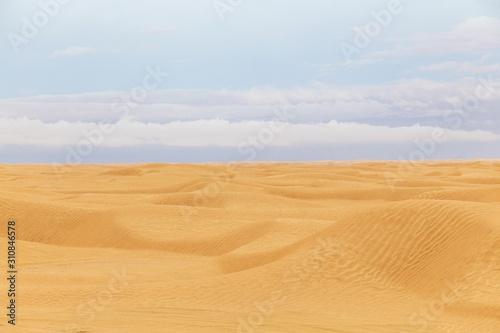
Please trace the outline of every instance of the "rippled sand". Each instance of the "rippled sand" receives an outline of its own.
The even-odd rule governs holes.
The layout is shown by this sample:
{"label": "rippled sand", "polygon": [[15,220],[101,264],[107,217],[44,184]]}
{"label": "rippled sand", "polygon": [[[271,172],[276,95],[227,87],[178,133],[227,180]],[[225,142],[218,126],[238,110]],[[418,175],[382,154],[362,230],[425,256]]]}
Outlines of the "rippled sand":
{"label": "rippled sand", "polygon": [[[0,331],[39,332],[325,332],[500,332],[500,161],[445,161],[413,164],[362,161],[357,162],[202,164],[151,164],[60,166],[42,165],[0,166],[1,261],[6,276],[7,220],[15,219],[17,226],[18,284],[16,328],[7,326],[7,309],[3,311]],[[3,309],[8,305],[6,279],[0,284]]]}

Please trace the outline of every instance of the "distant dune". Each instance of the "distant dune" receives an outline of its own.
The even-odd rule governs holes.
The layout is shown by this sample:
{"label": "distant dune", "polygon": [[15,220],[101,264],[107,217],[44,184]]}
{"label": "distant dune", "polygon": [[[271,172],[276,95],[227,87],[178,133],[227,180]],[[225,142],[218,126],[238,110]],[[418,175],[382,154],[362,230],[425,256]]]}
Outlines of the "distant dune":
{"label": "distant dune", "polygon": [[[500,333],[500,160],[470,161],[434,161],[419,163],[361,161],[294,163],[119,164],[97,165],[0,165],[0,212],[2,245],[0,252],[3,275],[7,272],[7,221],[16,220],[18,268],[17,326],[7,325],[6,309],[1,313],[0,332],[149,332],[233,332],[237,333],[324,332],[441,332]],[[6,278],[0,284],[3,310],[8,304]]]}

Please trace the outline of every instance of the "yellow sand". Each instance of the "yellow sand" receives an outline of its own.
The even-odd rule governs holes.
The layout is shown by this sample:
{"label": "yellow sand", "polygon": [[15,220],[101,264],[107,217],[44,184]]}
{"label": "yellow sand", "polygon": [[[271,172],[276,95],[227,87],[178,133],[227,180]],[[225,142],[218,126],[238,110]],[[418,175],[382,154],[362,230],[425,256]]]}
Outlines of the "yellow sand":
{"label": "yellow sand", "polygon": [[[42,165],[0,166],[1,306],[1,332],[315,332],[500,332],[500,161],[485,160],[430,162],[411,165],[394,162],[354,162],[203,164],[149,164],[60,166]],[[7,221],[12,219],[17,222],[17,326],[7,325],[6,239]]]}

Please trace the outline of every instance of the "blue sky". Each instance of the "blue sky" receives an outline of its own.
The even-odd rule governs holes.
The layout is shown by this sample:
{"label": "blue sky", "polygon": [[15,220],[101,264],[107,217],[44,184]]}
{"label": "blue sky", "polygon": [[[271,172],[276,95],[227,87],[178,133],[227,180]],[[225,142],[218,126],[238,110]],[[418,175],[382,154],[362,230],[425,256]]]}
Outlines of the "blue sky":
{"label": "blue sky", "polygon": [[464,158],[499,158],[500,120],[498,109],[500,94],[500,3],[492,0],[406,1],[259,0],[131,1],[70,1],[66,0],[10,1],[0,4],[0,163],[100,162],[129,161],[193,162],[239,160],[413,159]]}

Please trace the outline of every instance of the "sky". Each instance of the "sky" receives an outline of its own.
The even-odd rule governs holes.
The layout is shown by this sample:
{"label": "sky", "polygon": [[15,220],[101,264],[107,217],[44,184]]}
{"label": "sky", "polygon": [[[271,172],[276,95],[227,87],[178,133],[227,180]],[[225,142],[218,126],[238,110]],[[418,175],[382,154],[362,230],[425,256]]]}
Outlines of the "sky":
{"label": "sky", "polygon": [[500,158],[500,3],[496,0],[361,0],[355,1],[313,0],[151,0],[137,1],[5,0],[0,3],[0,163],[208,162],[215,161],[287,161],[369,159],[399,160]]}

